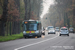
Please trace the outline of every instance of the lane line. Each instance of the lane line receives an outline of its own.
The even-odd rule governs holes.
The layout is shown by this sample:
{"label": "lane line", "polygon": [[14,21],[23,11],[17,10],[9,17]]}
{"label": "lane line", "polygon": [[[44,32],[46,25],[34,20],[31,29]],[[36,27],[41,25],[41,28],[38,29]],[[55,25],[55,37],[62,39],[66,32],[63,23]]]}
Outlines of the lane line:
{"label": "lane line", "polygon": [[26,45],[15,49],[13,50],[18,50],[24,48],[34,45],[38,44],[51,40],[56,38],[57,37],[59,36],[54,36],[56,37],[51,38],[38,42],[32,44]]}

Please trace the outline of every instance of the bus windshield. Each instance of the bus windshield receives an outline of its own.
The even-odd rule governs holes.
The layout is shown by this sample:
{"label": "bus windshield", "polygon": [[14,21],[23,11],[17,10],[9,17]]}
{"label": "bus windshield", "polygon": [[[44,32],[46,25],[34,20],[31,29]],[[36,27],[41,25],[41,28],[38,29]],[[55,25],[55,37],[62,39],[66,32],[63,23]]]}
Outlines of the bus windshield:
{"label": "bus windshield", "polygon": [[37,24],[25,24],[25,29],[24,30],[28,31],[32,31],[37,30]]}

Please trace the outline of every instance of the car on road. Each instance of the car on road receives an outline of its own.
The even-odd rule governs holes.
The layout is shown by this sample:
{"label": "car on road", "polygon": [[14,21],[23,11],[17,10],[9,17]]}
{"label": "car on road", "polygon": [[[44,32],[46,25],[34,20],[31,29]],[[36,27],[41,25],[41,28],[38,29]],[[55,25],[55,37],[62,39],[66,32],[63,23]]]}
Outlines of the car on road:
{"label": "car on road", "polygon": [[48,26],[47,29],[48,30],[53,29],[51,28],[55,28],[52,26]]}
{"label": "car on road", "polygon": [[72,27],[69,28],[69,33],[74,33],[74,28]]}
{"label": "car on road", "polygon": [[63,27],[60,29],[60,33],[59,36],[64,35],[70,36],[69,35],[69,31],[67,27]]}
{"label": "car on road", "polygon": [[55,34],[55,29],[54,28],[50,28],[48,31],[48,34]]}
{"label": "car on road", "polygon": [[58,32],[59,32],[60,28],[59,30],[59,27],[55,27],[55,31]]}
{"label": "car on road", "polygon": [[42,32],[41,30],[43,36],[44,34],[45,36],[45,30],[43,26],[42,28]]}

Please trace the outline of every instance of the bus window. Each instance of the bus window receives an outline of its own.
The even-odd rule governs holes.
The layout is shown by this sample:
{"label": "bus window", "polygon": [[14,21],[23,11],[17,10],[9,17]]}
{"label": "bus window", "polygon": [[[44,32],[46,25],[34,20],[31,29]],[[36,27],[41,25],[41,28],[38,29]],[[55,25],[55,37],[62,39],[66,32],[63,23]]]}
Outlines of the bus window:
{"label": "bus window", "polygon": [[25,29],[25,30],[29,30],[29,31],[33,30],[37,30],[37,24],[26,24]]}

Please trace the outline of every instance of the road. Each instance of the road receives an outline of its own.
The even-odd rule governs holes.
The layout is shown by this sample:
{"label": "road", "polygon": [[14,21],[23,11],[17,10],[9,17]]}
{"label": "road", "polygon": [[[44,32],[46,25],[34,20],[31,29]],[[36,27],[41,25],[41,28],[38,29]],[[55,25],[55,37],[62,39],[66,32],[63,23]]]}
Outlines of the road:
{"label": "road", "polygon": [[41,37],[42,38],[29,38],[25,39],[23,38],[24,39],[19,39],[11,41],[4,42],[0,42],[0,50],[75,50],[75,34],[71,33],[70,32],[70,36],[64,36],[66,35],[60,36],[59,37],[59,32],[58,32],[55,34],[50,34],[48,35],[46,30],[46,35]]}

